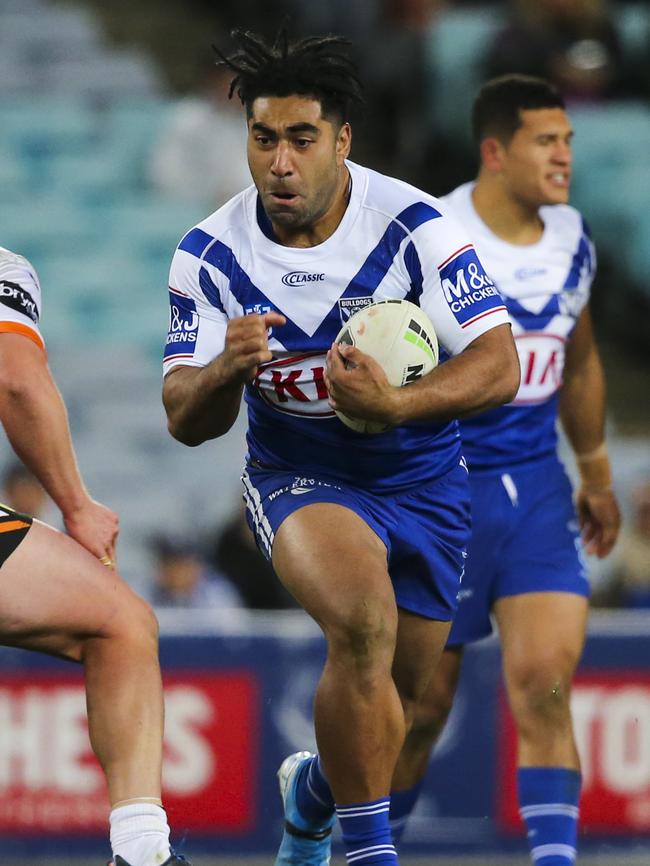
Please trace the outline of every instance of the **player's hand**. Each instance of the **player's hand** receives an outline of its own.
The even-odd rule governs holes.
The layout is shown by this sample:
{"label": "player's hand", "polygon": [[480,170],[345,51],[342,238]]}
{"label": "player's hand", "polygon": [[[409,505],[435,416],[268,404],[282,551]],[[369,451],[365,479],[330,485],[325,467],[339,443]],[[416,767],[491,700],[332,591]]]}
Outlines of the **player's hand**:
{"label": "player's hand", "polygon": [[392,426],[396,421],[396,393],[400,390],[390,385],[382,368],[373,358],[349,344],[333,344],[327,355],[326,369],[324,376],[329,395],[329,404],[332,408],[352,417],[361,419],[381,422]]}
{"label": "player's hand", "polygon": [[619,532],[621,520],[619,508],[614,492],[608,489],[596,490],[583,487],[578,490],[576,501],[576,506],[586,552],[599,558],[603,558],[610,553],[616,541]]}
{"label": "player's hand", "polygon": [[224,351],[222,355],[223,361],[233,382],[239,385],[252,380],[256,376],[259,366],[271,360],[273,356],[268,347],[268,329],[272,327],[280,327],[286,323],[285,317],[275,311],[260,315],[254,314],[234,318],[229,321],[226,334]]}
{"label": "player's hand", "polygon": [[119,531],[119,518],[111,509],[89,498],[79,507],[63,515],[64,524],[69,535],[109,567],[114,568],[116,556],[115,548]]}

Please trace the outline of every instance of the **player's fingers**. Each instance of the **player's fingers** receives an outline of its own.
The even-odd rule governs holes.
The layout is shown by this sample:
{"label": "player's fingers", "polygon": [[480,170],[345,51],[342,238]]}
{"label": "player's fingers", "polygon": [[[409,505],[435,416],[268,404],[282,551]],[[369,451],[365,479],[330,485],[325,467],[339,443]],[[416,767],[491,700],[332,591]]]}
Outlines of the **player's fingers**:
{"label": "player's fingers", "polygon": [[270,360],[271,356],[265,335],[255,335],[239,341],[231,346],[231,352],[241,359],[247,362],[250,359],[265,356],[265,360]]}
{"label": "player's fingers", "polygon": [[339,343],[337,346],[337,353],[343,358],[345,366],[348,369],[358,367],[364,358],[363,353],[355,347],[344,343]]}
{"label": "player's fingers", "polygon": [[608,555],[614,547],[618,534],[618,525],[615,521],[610,523],[607,523],[602,526],[601,537],[598,556],[602,558]]}
{"label": "player's fingers", "polygon": [[279,327],[286,324],[286,317],[279,313],[275,311],[271,311],[263,315],[263,322],[266,328],[271,327]]}
{"label": "player's fingers", "polygon": [[334,379],[345,371],[344,361],[338,350],[338,347],[334,344],[332,348],[328,353],[326,365],[326,371],[330,378],[330,379]]}

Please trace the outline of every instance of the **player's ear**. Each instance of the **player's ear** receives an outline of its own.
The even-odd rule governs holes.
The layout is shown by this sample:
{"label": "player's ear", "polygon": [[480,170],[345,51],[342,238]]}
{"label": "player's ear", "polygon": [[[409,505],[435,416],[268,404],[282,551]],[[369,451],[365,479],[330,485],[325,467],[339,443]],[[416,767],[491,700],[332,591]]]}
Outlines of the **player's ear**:
{"label": "player's ear", "polygon": [[482,140],[480,144],[480,151],[481,163],[488,171],[496,173],[500,171],[503,167],[505,153],[505,149],[501,141],[495,137],[487,137]]}
{"label": "player's ear", "polygon": [[336,149],[337,159],[340,163],[349,156],[351,148],[352,132],[350,124],[346,122],[342,124],[337,135]]}

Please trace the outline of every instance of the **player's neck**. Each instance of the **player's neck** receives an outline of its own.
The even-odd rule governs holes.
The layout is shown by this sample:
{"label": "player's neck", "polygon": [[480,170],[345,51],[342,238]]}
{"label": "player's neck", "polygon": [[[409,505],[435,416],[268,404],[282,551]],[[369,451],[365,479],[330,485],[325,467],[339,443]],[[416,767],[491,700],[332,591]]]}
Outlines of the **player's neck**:
{"label": "player's neck", "polygon": [[513,199],[497,180],[489,175],[480,174],[472,194],[474,208],[481,219],[496,236],[509,243],[516,245],[529,245],[537,243],[543,235],[544,225],[537,208],[530,207]]}
{"label": "player's neck", "polygon": [[335,232],[344,216],[350,199],[351,185],[351,178],[347,167],[343,166],[331,204],[324,213],[309,225],[296,228],[284,227],[272,223],[274,233],[279,243],[287,247],[308,248],[321,244],[325,241]]}

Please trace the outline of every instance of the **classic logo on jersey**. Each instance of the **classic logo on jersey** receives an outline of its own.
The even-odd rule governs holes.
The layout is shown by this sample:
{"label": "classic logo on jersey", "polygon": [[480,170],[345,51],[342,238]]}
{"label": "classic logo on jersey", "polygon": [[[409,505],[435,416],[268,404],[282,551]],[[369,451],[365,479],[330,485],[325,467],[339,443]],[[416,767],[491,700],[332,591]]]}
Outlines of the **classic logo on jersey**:
{"label": "classic logo on jersey", "polygon": [[359,310],[364,308],[373,303],[373,298],[368,296],[364,297],[348,298],[340,298],[338,301],[338,305],[341,322],[341,324],[345,324],[351,316]]}
{"label": "classic logo on jersey", "polygon": [[31,295],[24,288],[17,284],[6,280],[0,280],[0,303],[26,316],[36,323],[39,318],[39,312],[36,304]]}
{"label": "classic logo on jersey", "polygon": [[438,267],[444,296],[458,323],[464,328],[469,326],[479,319],[498,310],[505,310],[496,286],[485,272],[472,246],[468,244],[458,250]]}
{"label": "classic logo on jersey", "polygon": [[283,284],[289,287],[301,286],[308,283],[324,281],[325,277],[325,273],[312,273],[301,271],[293,271],[282,276],[281,280]]}
{"label": "classic logo on jersey", "polygon": [[521,405],[542,403],[551,398],[560,387],[562,382],[565,352],[565,340],[557,335],[538,333],[518,334],[515,339],[520,362],[521,376],[520,389],[512,405]]}
{"label": "classic logo on jersey", "polygon": [[295,416],[330,417],[335,414],[328,404],[328,394],[324,379],[325,363],[325,355],[319,352],[312,352],[273,360],[259,367],[257,375],[252,384],[253,391],[266,403],[281,412]]}
{"label": "classic logo on jersey", "polygon": [[544,275],[548,272],[548,268],[534,267],[520,267],[514,273],[515,279],[519,281],[526,281]]}
{"label": "classic logo on jersey", "polygon": [[169,359],[173,357],[193,357],[198,334],[199,320],[195,303],[192,299],[175,291],[170,288],[170,309],[168,334],[165,347],[164,358]]}

